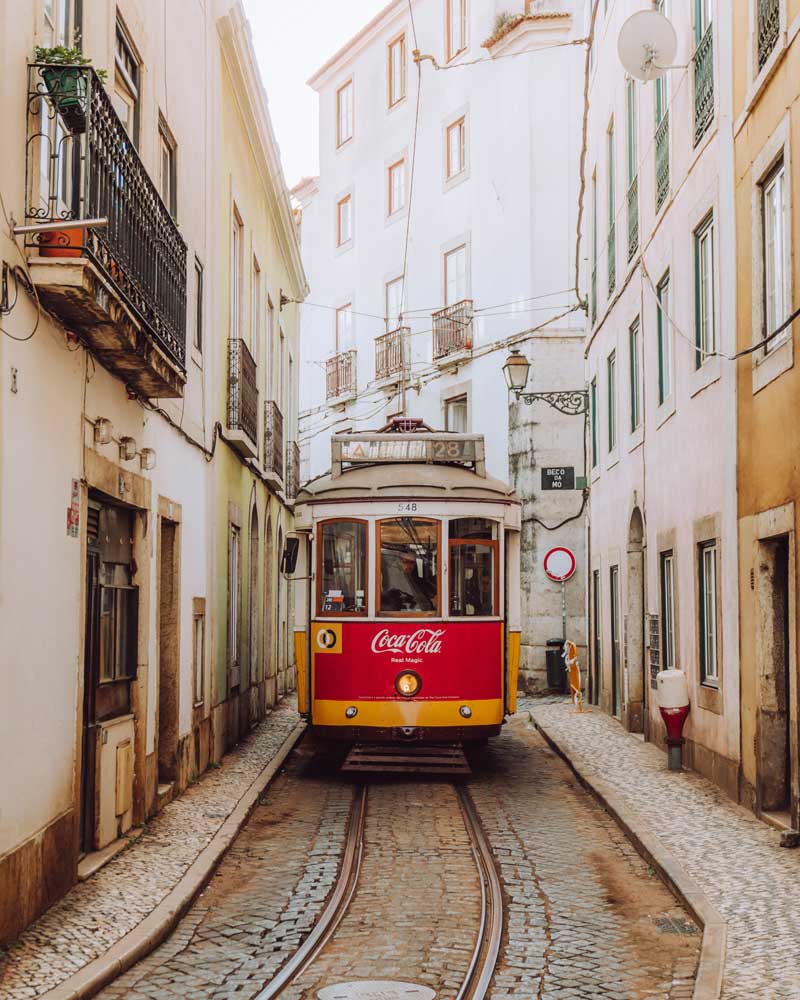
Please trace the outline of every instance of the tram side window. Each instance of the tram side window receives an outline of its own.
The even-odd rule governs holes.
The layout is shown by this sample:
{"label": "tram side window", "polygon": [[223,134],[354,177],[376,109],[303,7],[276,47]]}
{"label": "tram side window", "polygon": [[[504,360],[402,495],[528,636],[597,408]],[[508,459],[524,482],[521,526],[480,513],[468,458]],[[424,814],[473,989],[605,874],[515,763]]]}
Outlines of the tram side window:
{"label": "tram side window", "polygon": [[439,613],[438,561],[438,522],[404,517],[382,521],[379,525],[380,551],[380,571],[379,582],[380,604],[379,611],[383,614],[402,614],[435,615]]}
{"label": "tram side window", "polygon": [[452,520],[449,527],[449,561],[450,609],[451,616],[489,616],[497,614],[496,605],[498,547],[496,523],[480,518],[461,518]]}
{"label": "tram side window", "polygon": [[348,614],[363,615],[367,614],[366,591],[367,544],[367,528],[365,522],[349,521],[324,522],[321,527],[321,551],[320,592],[318,596],[318,607],[321,614]]}

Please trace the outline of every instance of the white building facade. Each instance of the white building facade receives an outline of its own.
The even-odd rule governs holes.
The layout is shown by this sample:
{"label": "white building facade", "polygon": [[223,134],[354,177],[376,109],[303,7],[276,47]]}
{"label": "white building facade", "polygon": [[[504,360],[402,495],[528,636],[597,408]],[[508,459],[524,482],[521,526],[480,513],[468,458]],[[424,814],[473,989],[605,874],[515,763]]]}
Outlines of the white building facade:
{"label": "white building facade", "polygon": [[735,353],[735,259],[731,63],[732,6],[721,2],[655,4],[673,22],[678,38],[677,66],[654,82],[642,83],[627,77],[616,53],[619,30],[630,14],[652,6],[639,0],[599,3],[591,71],[587,174],[589,193],[584,235],[590,258],[590,327],[585,348],[591,397],[590,610],[591,671],[604,708],[631,729],[663,739],[655,694],[656,672],[675,666],[687,672],[692,708],[686,729],[688,761],[735,795],[739,755],[739,686],[737,605],[735,365],[722,356]]}
{"label": "white building facade", "polygon": [[412,21],[407,0],[394,0],[310,79],[320,99],[320,177],[302,181],[293,191],[302,209],[301,245],[311,293],[301,312],[301,458],[304,480],[329,469],[331,432],[380,428],[396,415],[420,418],[432,428],[485,435],[488,473],[513,483],[523,498],[523,627],[521,675],[527,688],[543,687],[545,641],[561,635],[561,592],[545,578],[541,560],[549,547],[565,544],[577,552],[579,571],[567,587],[569,636],[585,642],[583,491],[543,491],[543,468],[568,466],[583,477],[583,416],[567,416],[541,400],[529,405],[510,399],[501,368],[512,345],[532,361],[528,390],[583,389],[584,312],[576,308],[575,250],[585,47],[571,44],[585,32],[583,3],[511,3],[494,4],[465,0],[414,0]]}

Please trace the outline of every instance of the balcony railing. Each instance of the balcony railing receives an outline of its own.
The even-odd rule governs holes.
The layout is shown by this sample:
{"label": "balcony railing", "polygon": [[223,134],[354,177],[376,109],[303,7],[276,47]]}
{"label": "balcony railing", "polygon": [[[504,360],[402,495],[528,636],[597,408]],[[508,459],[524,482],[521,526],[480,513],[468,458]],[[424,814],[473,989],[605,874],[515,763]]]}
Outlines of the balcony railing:
{"label": "balcony railing", "polygon": [[[26,219],[29,223],[64,222],[63,229],[27,236],[27,246],[37,249],[41,257],[89,258],[152,339],[183,372],[185,368],[186,288],[186,246],[95,71],[89,66],[60,66],[36,63],[29,66],[26,177]],[[70,229],[71,219],[108,218],[106,228]]]}
{"label": "balcony railing", "polygon": [[352,349],[335,355],[326,361],[326,398],[330,400],[346,394],[355,393],[356,389],[357,361],[356,363],[357,353]]}
{"label": "balcony railing", "polygon": [[292,442],[288,445],[286,460],[287,460],[286,477],[286,493],[287,499],[295,499],[299,491],[300,459],[300,450],[297,442]]}
{"label": "balcony railing", "polygon": [[757,11],[757,44],[758,66],[759,71],[764,67],[776,45],[780,34],[780,0],[758,0]]}
{"label": "balcony railing", "polygon": [[613,293],[616,286],[616,244],[615,225],[612,221],[609,228],[607,243],[608,290],[609,298]]}
{"label": "balcony railing", "polygon": [[628,189],[627,196],[627,229],[628,243],[627,258],[630,263],[638,249],[639,243],[639,213],[638,190],[638,175],[633,179]]}
{"label": "balcony railing", "polygon": [[657,127],[655,135],[655,164],[656,186],[656,214],[661,209],[668,195],[670,187],[669,133],[669,113],[666,112]]}
{"label": "balcony railing", "polygon": [[258,403],[257,366],[244,340],[236,338],[228,340],[229,354],[228,400],[227,424],[230,430],[244,432],[255,446],[258,441]]}
{"label": "balcony railing", "polygon": [[409,327],[401,327],[376,338],[375,343],[375,375],[378,380],[385,379],[395,375],[401,374],[404,369],[409,331]]}
{"label": "balcony railing", "polygon": [[695,51],[693,59],[694,69],[695,116],[694,133],[694,144],[697,145],[713,121],[714,113],[714,75],[713,52],[713,25],[709,24]]}
{"label": "balcony railing", "polygon": [[266,473],[275,475],[283,481],[284,475],[284,427],[283,414],[275,401],[266,401],[264,412],[264,466]]}
{"label": "balcony railing", "polygon": [[590,305],[590,321],[592,325],[596,322],[597,316],[597,267],[595,265],[592,271],[591,280]]}
{"label": "balcony railing", "polygon": [[464,299],[432,314],[433,336],[433,356],[436,361],[455,353],[472,349],[473,343],[473,301],[469,299]]}

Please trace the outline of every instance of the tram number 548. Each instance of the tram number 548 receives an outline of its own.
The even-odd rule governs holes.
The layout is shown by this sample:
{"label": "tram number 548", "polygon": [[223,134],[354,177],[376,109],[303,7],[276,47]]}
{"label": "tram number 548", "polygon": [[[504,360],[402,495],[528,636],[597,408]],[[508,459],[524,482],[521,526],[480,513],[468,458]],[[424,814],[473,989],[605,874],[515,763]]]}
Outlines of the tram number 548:
{"label": "tram number 548", "polygon": [[409,502],[405,503],[398,503],[397,508],[398,513],[410,513],[417,512],[418,508],[418,504],[415,502]]}

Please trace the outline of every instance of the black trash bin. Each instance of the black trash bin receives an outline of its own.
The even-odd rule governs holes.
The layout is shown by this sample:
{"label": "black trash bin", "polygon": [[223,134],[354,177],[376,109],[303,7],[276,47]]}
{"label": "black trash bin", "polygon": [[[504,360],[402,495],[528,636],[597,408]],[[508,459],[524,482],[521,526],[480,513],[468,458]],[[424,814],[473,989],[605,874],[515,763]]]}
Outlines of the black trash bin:
{"label": "black trash bin", "polygon": [[567,690],[567,675],[563,658],[563,640],[559,638],[547,640],[546,647],[546,671],[548,688],[553,691],[564,694]]}

